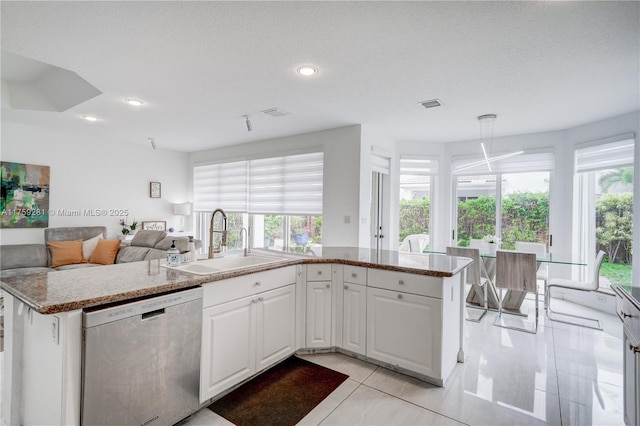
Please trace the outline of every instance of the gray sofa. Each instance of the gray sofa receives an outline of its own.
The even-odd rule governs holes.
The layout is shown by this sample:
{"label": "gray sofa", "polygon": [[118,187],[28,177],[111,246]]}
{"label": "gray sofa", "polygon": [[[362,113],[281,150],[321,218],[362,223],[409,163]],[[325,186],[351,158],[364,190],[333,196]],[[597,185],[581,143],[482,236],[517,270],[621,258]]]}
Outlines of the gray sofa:
{"label": "gray sofa", "polygon": [[[98,266],[90,263],[85,263],[60,266],[56,268],[51,268],[51,255],[46,242],[58,241],[87,240],[102,234],[104,239],[107,234],[106,227],[98,226],[74,227],[46,228],[44,232],[45,244],[32,244],[0,245],[0,271],[2,277],[79,268]],[[188,237],[167,236],[166,232],[160,231],[141,230],[137,232],[131,241],[122,242],[114,263],[124,263],[154,259],[162,259],[166,257],[166,251],[170,248],[172,240],[176,240],[176,247],[183,253],[187,251]],[[196,247],[201,246],[201,241],[196,240]]]}

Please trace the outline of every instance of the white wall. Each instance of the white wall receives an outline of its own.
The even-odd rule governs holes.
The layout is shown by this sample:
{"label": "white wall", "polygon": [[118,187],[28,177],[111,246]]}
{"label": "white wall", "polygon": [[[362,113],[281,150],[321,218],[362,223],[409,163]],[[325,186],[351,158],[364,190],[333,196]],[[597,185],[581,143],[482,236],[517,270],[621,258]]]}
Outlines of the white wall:
{"label": "white wall", "polygon": [[[268,140],[191,153],[189,159],[191,165],[215,162],[247,159],[292,154],[298,151],[308,151],[321,148],[324,152],[324,165],[323,232],[322,241],[325,246],[357,246],[359,241],[358,217],[360,208],[359,204],[360,152],[361,126],[355,125],[335,129]],[[351,218],[349,225],[345,223],[345,215]]]}
{"label": "white wall", "polygon": [[[180,225],[180,217],[173,215],[173,203],[191,201],[192,195],[188,190],[191,173],[186,153],[160,149],[154,150],[149,146],[126,143],[109,139],[91,139],[78,135],[57,132],[42,128],[2,121],[1,160],[3,161],[50,166],[50,209],[54,211],[63,210],[94,210],[129,209],[128,221],[161,220],[167,221],[167,227]],[[116,238],[120,231],[119,221],[121,216],[99,216],[83,215],[75,217],[50,215],[49,227],[106,225],[108,232],[107,238]],[[0,229],[1,244],[42,243],[43,239],[43,229],[21,229]],[[162,185],[162,198],[153,200],[149,196],[149,181],[159,181]]]}

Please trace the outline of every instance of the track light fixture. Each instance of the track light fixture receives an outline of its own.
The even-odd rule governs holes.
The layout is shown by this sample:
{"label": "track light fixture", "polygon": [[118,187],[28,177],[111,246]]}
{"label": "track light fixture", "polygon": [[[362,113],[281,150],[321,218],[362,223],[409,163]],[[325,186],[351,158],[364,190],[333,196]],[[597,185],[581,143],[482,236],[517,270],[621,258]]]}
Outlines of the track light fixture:
{"label": "track light fixture", "polygon": [[252,125],[248,115],[243,115],[244,119],[245,117],[245,122],[247,129],[247,131],[252,131]]}

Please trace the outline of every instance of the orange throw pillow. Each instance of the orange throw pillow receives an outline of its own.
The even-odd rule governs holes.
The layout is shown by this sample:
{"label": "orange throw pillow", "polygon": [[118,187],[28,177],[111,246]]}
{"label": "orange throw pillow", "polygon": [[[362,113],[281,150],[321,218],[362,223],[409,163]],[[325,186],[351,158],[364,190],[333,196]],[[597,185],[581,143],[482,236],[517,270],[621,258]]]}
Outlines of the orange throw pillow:
{"label": "orange throw pillow", "polygon": [[82,240],[76,240],[74,241],[62,241],[46,242],[50,250],[52,263],[51,267],[55,268],[59,266],[82,263],[86,262],[83,257],[82,252]]}
{"label": "orange throw pillow", "polygon": [[90,258],[90,263],[107,265],[115,263],[114,262],[120,246],[120,240],[112,240],[100,239],[93,253]]}

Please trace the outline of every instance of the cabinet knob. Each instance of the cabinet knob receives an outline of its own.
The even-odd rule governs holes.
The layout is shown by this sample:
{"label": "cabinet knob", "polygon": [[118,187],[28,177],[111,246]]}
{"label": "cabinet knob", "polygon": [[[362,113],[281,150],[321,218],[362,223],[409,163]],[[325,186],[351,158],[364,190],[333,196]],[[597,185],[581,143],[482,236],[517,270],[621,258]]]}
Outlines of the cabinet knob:
{"label": "cabinet knob", "polygon": [[348,285],[344,285],[343,289],[344,287],[344,290],[348,290],[349,286],[348,288]]}
{"label": "cabinet knob", "polygon": [[404,280],[399,280],[398,284],[399,282],[399,285],[404,285]]}
{"label": "cabinet knob", "polygon": [[264,301],[263,297],[259,297],[261,298],[258,298],[258,302],[263,302]]}
{"label": "cabinet knob", "polygon": [[627,314],[623,311],[620,311],[620,315],[624,318],[631,317],[633,316],[631,314]]}
{"label": "cabinet knob", "polygon": [[640,353],[640,348],[636,346],[633,346],[630,342],[629,344],[629,350],[633,352],[634,354],[639,353]]}
{"label": "cabinet knob", "polygon": [[402,294],[398,294],[397,297],[399,300],[403,299],[403,295]]}
{"label": "cabinet knob", "polygon": [[260,283],[259,281],[255,283],[255,286],[260,286],[261,285],[261,281]]}
{"label": "cabinet knob", "polygon": [[326,288],[330,288],[330,284],[326,284]]}
{"label": "cabinet knob", "polygon": [[322,275],[322,271],[320,269],[317,273],[318,275]]}
{"label": "cabinet knob", "polygon": [[353,273],[351,274],[352,278],[356,278],[357,276],[357,274],[355,273]]}

